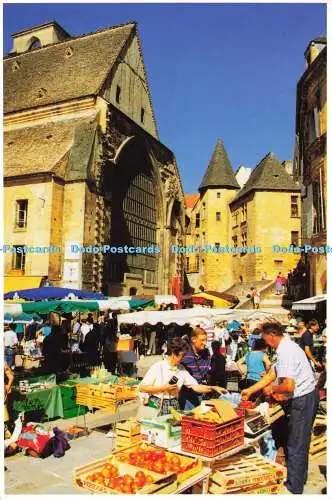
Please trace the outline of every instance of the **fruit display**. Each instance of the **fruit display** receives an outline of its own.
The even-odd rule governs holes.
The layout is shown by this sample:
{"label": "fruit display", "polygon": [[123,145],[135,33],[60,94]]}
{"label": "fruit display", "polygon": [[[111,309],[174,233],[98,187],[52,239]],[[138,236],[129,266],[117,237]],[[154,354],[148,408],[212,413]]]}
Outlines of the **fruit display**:
{"label": "fruit display", "polygon": [[154,481],[154,477],[147,475],[142,471],[137,471],[134,475],[126,474],[120,475],[119,468],[106,461],[102,466],[100,470],[90,475],[86,476],[86,480],[94,483],[103,485],[112,490],[114,490],[119,493],[130,494],[134,494],[148,484],[152,484]]}
{"label": "fruit display", "polygon": [[161,474],[167,474],[176,473],[179,483],[194,475],[200,471],[202,467],[201,461],[197,459],[193,459],[175,454],[177,453],[168,452],[163,449],[148,446],[143,444],[143,445],[134,447],[123,452],[116,454],[118,461],[126,463],[151,471]]}
{"label": "fruit display", "polygon": [[115,494],[158,493],[169,493],[175,491],[177,485],[176,480],[176,474],[163,475],[152,471],[143,470],[129,464],[119,462],[114,455],[110,456],[92,463],[76,468],[73,473],[73,482],[75,486],[89,491],[94,493]]}

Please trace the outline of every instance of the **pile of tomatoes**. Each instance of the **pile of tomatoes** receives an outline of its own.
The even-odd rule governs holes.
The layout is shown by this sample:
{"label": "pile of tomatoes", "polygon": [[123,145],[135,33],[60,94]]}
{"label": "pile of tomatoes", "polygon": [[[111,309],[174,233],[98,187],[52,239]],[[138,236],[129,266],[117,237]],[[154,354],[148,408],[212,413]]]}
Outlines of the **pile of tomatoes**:
{"label": "pile of tomatoes", "polygon": [[120,493],[129,494],[134,494],[145,486],[154,482],[152,475],[147,475],[142,471],[137,471],[134,477],[128,474],[120,476],[118,467],[110,463],[105,463],[100,470],[86,477],[86,480],[99,484],[116,491]]}
{"label": "pile of tomatoes", "polygon": [[180,473],[190,469],[195,465],[195,462],[191,461],[186,464],[182,464],[179,455],[168,453],[164,450],[152,450],[136,449],[138,450],[123,454],[118,458],[121,462],[125,462],[135,466],[147,469],[163,475],[169,473]]}

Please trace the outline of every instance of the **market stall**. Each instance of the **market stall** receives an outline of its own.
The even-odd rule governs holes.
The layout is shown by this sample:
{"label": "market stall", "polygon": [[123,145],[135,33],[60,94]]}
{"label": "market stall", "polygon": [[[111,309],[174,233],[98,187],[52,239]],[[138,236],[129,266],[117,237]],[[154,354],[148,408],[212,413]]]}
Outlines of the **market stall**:
{"label": "market stall", "polygon": [[134,494],[159,493],[168,494],[186,492],[208,494],[279,493],[287,472],[285,468],[269,459],[264,458],[257,450],[257,443],[267,434],[268,424],[264,419],[264,425],[255,437],[246,437],[246,411],[225,401],[214,400],[207,402],[187,415],[176,411],[169,415],[147,419],[141,418],[139,423],[132,421],[117,424],[116,429],[117,448],[112,454],[97,461],[75,469],[73,473],[74,486],[92,493]]}

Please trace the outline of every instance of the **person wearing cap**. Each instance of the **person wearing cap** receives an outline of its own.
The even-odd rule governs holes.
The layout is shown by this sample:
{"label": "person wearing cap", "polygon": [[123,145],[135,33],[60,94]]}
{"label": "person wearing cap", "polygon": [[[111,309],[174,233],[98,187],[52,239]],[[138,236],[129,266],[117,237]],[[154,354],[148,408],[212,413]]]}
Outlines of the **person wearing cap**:
{"label": "person wearing cap", "polygon": [[276,350],[276,363],[262,379],[250,387],[241,392],[242,400],[247,400],[254,394],[263,389],[264,394],[279,402],[283,406],[288,423],[286,452],[287,470],[287,478],[285,485],[289,492],[295,494],[302,494],[308,473],[308,458],[312,427],[317,412],[319,401],[319,396],[314,376],[305,352],[287,336],[283,335],[282,327],[277,321],[261,324],[261,335],[266,344]]}

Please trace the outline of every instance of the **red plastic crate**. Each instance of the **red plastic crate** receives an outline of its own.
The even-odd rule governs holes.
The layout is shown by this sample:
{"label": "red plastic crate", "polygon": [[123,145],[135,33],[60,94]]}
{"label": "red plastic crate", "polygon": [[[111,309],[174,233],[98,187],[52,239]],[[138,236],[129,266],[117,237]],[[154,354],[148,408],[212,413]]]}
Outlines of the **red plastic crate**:
{"label": "red plastic crate", "polygon": [[238,417],[224,424],[219,424],[197,420],[191,417],[182,417],[182,433],[181,444],[182,450],[209,457],[213,457],[239,446],[244,443],[244,412],[241,410],[236,410]]}

